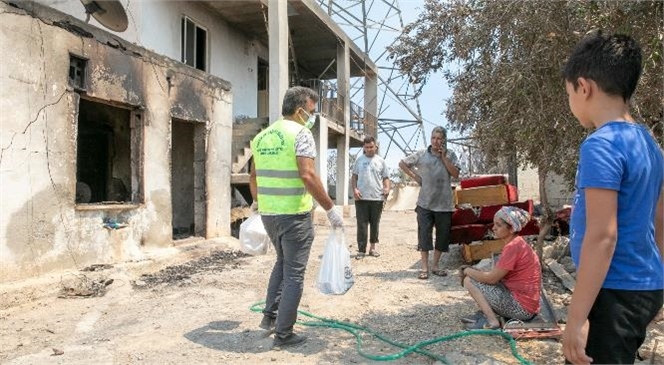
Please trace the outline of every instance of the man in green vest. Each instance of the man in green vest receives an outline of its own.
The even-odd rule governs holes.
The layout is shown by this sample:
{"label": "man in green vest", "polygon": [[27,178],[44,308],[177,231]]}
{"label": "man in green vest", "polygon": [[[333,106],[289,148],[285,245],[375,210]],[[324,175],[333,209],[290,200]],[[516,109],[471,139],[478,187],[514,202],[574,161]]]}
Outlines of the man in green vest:
{"label": "man in green vest", "polygon": [[311,211],[313,206],[312,196],[325,210],[333,228],[343,228],[343,219],[335,208],[315,170],[316,145],[310,129],[316,121],[314,114],[319,97],[314,90],[304,87],[294,87],[287,90],[282,105],[282,117],[256,136],[251,143],[253,163],[250,179],[250,189],[268,235],[274,245],[277,256],[269,281],[263,319],[259,326],[267,331],[275,330],[274,347],[281,348],[303,343],[306,337],[292,333],[303,289],[304,276],[314,236]]}

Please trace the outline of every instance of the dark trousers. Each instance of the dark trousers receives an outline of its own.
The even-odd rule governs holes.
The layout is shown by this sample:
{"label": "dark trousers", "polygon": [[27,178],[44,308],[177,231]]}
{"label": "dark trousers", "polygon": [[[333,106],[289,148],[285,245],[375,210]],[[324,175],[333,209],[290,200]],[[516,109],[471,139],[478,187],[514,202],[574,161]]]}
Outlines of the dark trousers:
{"label": "dark trousers", "polygon": [[417,214],[418,230],[418,251],[430,251],[434,249],[433,240],[433,229],[435,226],[436,234],[435,249],[438,251],[447,252],[449,251],[451,228],[451,222],[452,212],[439,212],[433,211],[417,206],[415,210]]}
{"label": "dark trousers", "polygon": [[661,308],[664,300],[664,290],[646,291],[635,291],[606,289],[602,288],[599,293],[588,316],[589,324],[589,331],[586,346],[586,354],[593,359],[593,364],[633,364],[639,347],[644,342],[646,335],[646,328]]}
{"label": "dark trousers", "polygon": [[291,215],[262,216],[262,220],[267,233],[275,249],[277,257],[269,281],[266,298],[266,303],[263,311],[265,315],[276,319],[276,328],[275,332],[277,337],[284,338],[291,334],[297,318],[297,312],[303,291],[303,281],[314,236],[313,224],[310,212],[305,214]]}
{"label": "dark trousers", "polygon": [[370,231],[369,242],[374,244],[379,242],[379,224],[383,208],[383,201],[357,200],[355,203],[357,226],[357,235],[358,251],[362,253],[366,253],[368,225],[370,227]]}

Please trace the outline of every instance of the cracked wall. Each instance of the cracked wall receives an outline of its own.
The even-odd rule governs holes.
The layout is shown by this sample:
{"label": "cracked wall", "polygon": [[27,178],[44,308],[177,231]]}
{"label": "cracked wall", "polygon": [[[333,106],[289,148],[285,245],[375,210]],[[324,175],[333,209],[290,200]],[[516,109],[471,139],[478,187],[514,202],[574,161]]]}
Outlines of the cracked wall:
{"label": "cracked wall", "polygon": [[[5,62],[0,69],[0,108],[2,112],[0,134],[0,183],[2,187],[0,213],[0,282],[37,275],[48,271],[83,266],[93,263],[140,259],[150,247],[172,246],[172,217],[170,155],[171,143],[171,122],[173,117],[203,125],[204,156],[205,176],[203,195],[206,203],[205,232],[207,238],[229,235],[230,222],[230,180],[232,121],[232,96],[227,82],[136,46],[70,17],[41,7],[24,8],[0,1],[0,46]],[[142,155],[136,156],[141,166],[140,181],[143,198],[138,203],[115,206],[89,206],[75,205],[76,181],[76,152],[79,93],[68,85],[69,53],[88,59],[87,99],[129,108],[141,114],[142,132]],[[126,223],[126,228],[104,229],[103,219]]]}

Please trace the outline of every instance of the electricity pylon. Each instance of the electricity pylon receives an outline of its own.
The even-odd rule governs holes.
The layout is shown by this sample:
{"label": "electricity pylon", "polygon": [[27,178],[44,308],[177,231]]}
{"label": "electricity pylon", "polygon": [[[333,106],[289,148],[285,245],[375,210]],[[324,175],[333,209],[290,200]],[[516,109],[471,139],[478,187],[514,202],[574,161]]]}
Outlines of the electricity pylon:
{"label": "electricity pylon", "polygon": [[[420,135],[423,146],[427,145],[419,101],[416,94],[417,86],[410,83],[409,79],[388,58],[387,47],[391,45],[401,33],[404,26],[401,11],[397,0],[318,0],[319,5],[339,24],[350,37],[374,62],[378,68],[378,132],[390,138],[387,147],[381,147],[382,153],[385,157],[393,144],[405,154],[409,154],[420,148]],[[362,79],[358,78],[351,83],[351,101],[362,97]]]}

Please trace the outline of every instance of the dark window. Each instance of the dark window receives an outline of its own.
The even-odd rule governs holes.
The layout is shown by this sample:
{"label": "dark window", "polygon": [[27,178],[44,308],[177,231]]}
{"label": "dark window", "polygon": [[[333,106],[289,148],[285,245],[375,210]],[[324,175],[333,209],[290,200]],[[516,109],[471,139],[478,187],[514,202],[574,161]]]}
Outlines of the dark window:
{"label": "dark window", "polygon": [[258,90],[268,90],[269,73],[269,69],[268,62],[265,61],[259,58],[258,61],[258,71],[257,76],[258,86]]}
{"label": "dark window", "polygon": [[80,98],[78,121],[76,174],[77,178],[76,191],[76,203],[128,202],[139,202],[141,198],[138,168],[141,144],[140,131],[140,115],[128,109],[113,106]]}
{"label": "dark window", "polygon": [[181,61],[188,65],[203,71],[207,71],[207,31],[188,18],[183,16],[181,24]]}
{"label": "dark window", "polygon": [[76,89],[85,90],[86,72],[87,60],[70,54],[69,79],[69,84]]}

